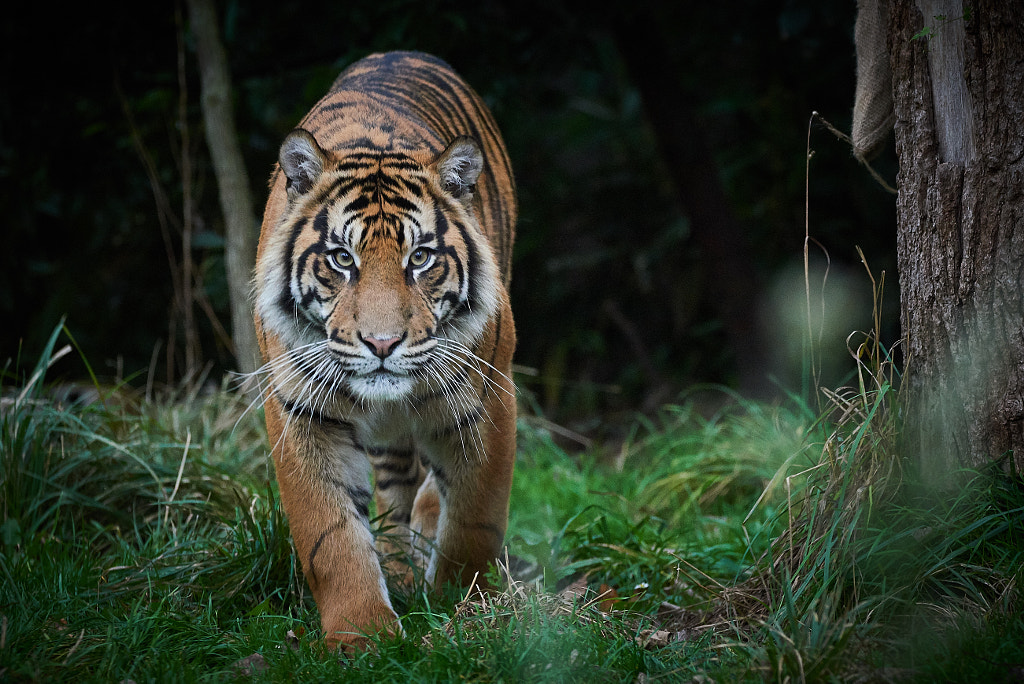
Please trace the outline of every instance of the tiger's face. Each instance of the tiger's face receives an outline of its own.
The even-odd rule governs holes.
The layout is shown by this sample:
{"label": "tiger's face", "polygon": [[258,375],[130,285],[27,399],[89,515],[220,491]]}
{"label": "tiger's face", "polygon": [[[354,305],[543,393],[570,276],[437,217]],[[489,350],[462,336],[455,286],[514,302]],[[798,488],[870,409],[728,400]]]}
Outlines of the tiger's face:
{"label": "tiger's face", "polygon": [[276,374],[309,395],[342,387],[359,401],[395,401],[411,396],[418,384],[449,367],[451,358],[471,352],[498,305],[498,271],[490,247],[482,234],[473,210],[472,188],[483,167],[481,152],[472,138],[457,138],[433,163],[423,164],[403,153],[374,151],[340,154],[323,151],[310,133],[300,129],[290,134],[281,147],[279,165],[287,180],[287,205],[257,268],[263,284],[256,303],[265,326],[275,332],[288,349],[289,367],[276,369]]}

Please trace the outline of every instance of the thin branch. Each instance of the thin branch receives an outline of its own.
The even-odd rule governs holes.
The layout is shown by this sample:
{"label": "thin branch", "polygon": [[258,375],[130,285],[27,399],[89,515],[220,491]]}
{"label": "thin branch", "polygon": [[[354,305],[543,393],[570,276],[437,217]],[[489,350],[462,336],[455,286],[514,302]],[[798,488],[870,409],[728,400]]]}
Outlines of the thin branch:
{"label": "thin branch", "polygon": [[183,288],[180,293],[182,297],[182,309],[185,339],[185,373],[190,376],[197,367],[201,349],[193,313],[194,293],[194,262],[192,254],[193,214],[191,155],[189,147],[190,141],[188,119],[188,96],[183,22],[180,5],[176,5],[175,18],[177,30],[179,98],[178,103],[178,119],[181,153],[182,198],[182,280]]}

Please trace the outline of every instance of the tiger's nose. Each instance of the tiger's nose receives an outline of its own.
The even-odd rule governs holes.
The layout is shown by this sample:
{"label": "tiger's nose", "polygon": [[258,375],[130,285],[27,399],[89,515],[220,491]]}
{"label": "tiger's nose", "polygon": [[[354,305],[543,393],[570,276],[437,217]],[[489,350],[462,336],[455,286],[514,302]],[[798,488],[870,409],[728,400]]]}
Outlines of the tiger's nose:
{"label": "tiger's nose", "polygon": [[364,337],[359,333],[359,339],[378,357],[383,359],[392,354],[395,349],[401,342],[403,338],[398,336],[389,336],[371,335]]}

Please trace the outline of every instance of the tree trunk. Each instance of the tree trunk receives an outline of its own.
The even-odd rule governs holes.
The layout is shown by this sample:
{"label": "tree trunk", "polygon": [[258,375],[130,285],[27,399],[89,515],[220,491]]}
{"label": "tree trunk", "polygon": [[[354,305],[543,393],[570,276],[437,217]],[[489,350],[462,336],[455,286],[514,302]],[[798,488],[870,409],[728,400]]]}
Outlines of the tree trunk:
{"label": "tree trunk", "polygon": [[259,355],[249,299],[251,276],[255,261],[257,221],[234,122],[230,80],[225,53],[219,37],[216,14],[211,0],[188,0],[191,28],[195,36],[201,76],[202,108],[207,140],[218,185],[221,206],[225,222],[225,259],[231,311],[232,335],[236,360],[240,372],[251,373],[257,368]]}
{"label": "tree trunk", "polygon": [[906,433],[909,449],[918,456],[923,475],[934,482],[949,484],[957,467],[979,467],[1010,452],[1018,472],[1024,472],[1024,133],[1024,0],[977,0],[968,9],[958,0],[891,0],[889,47],[893,79],[896,145],[899,161],[897,219],[901,315],[907,361],[905,380],[911,416]]}

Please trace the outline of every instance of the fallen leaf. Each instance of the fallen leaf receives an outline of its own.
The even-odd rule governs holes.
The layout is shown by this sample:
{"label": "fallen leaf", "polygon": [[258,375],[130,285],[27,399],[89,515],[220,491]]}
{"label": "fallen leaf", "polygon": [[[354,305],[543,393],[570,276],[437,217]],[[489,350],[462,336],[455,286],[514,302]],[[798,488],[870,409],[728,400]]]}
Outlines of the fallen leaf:
{"label": "fallen leaf", "polygon": [[289,629],[286,634],[285,641],[286,646],[294,651],[298,651],[300,646],[300,639],[293,630]]}
{"label": "fallen leaf", "polygon": [[269,668],[269,665],[261,653],[255,653],[234,663],[233,667],[239,676],[252,676]]}
{"label": "fallen leaf", "polygon": [[571,600],[585,595],[587,588],[587,581],[585,577],[580,577],[564,588],[558,593],[559,597]]}
{"label": "fallen leaf", "polygon": [[611,612],[614,608],[619,596],[617,592],[612,587],[607,584],[602,583],[599,590],[599,594],[602,598],[598,605],[600,610],[606,613]]}
{"label": "fallen leaf", "polygon": [[666,646],[673,641],[674,633],[666,630],[643,630],[636,638],[637,643],[647,649],[662,648]]}

